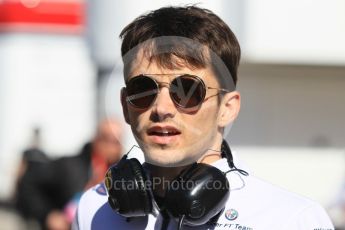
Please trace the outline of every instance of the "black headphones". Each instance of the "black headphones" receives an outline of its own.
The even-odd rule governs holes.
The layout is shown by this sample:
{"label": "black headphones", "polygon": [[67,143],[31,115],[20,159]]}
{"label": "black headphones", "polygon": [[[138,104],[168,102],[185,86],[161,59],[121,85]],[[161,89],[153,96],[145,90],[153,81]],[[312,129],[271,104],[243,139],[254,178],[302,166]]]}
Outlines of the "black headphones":
{"label": "black headphones", "polygon": [[[225,141],[222,142],[222,157],[226,157],[230,168],[235,168],[224,173],[215,167],[201,163],[195,163],[183,171],[169,184],[174,185],[167,189],[165,195],[163,203],[165,210],[173,217],[179,221],[179,230],[183,224],[193,226],[205,224],[223,210],[226,202],[230,194],[229,184],[225,174],[231,171],[244,171],[236,168],[233,163],[232,155],[229,147]],[[110,205],[116,212],[125,217],[131,217],[144,216],[153,212],[153,208],[154,200],[151,181],[140,162],[136,158],[128,159],[126,153],[119,162],[111,167],[106,173],[105,184],[109,194],[108,201]]]}

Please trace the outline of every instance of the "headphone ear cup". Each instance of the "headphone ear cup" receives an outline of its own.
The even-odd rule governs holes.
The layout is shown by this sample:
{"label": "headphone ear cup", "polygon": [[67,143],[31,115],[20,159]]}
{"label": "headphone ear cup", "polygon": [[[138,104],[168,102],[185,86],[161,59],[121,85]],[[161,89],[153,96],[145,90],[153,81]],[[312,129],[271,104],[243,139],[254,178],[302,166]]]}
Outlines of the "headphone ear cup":
{"label": "headphone ear cup", "polygon": [[140,163],[137,159],[127,159],[123,157],[118,164],[112,166],[108,171],[106,175],[105,183],[108,191],[108,200],[111,207],[121,215],[127,217],[144,216],[152,212],[152,200],[150,189],[147,185],[148,185],[146,175]]}
{"label": "headphone ear cup", "polygon": [[172,183],[179,185],[178,189],[175,185],[173,189],[167,190],[165,198],[165,206],[172,216],[178,220],[184,214],[184,223],[191,226],[203,225],[222,211],[227,200],[230,194],[228,181],[225,175],[218,169],[210,165],[199,163],[192,166],[187,170],[182,172]]}

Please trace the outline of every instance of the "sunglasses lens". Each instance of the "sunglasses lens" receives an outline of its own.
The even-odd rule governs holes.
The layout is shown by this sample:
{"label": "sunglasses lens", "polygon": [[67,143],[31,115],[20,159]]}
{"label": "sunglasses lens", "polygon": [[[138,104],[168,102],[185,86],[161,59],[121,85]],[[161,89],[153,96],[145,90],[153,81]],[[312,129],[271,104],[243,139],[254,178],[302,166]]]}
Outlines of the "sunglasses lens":
{"label": "sunglasses lens", "polygon": [[129,101],[135,107],[144,109],[149,107],[155,99],[157,95],[158,91],[157,85],[156,85],[155,81],[148,77],[144,76],[137,76],[139,77],[132,78],[128,83],[126,88],[127,90],[127,101]]}
{"label": "sunglasses lens", "polygon": [[203,101],[205,96],[205,87],[201,79],[198,78],[194,76],[188,75],[183,75],[181,76],[176,78],[172,81],[171,86],[170,93],[172,98],[179,107],[184,108],[192,108],[199,107]]}

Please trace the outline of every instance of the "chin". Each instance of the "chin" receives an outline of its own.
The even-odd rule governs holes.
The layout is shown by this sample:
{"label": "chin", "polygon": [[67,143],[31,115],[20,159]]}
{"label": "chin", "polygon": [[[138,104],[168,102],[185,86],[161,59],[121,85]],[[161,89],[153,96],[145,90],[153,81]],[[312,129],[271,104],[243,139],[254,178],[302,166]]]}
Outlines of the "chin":
{"label": "chin", "polygon": [[145,160],[146,162],[157,166],[166,167],[177,167],[184,166],[188,165],[192,163],[190,159],[185,157],[182,155],[178,155],[175,153],[170,152],[166,152],[164,155],[160,154],[152,154],[145,156]]}

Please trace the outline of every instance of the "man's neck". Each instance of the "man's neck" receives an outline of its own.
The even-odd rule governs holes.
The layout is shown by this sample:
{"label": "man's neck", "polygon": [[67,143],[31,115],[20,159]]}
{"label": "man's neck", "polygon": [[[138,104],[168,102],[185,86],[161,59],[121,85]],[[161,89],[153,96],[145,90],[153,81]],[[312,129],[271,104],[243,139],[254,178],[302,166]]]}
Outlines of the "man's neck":
{"label": "man's neck", "polygon": [[[191,165],[182,166],[176,167],[165,167],[153,165],[148,163],[144,163],[143,166],[149,173],[151,177],[152,183],[152,188],[154,195],[161,197],[164,197],[165,193],[165,191],[168,187],[170,182],[176,178],[182,171],[190,167]],[[207,155],[198,161],[198,163],[201,163],[210,164],[220,159],[221,158],[219,154],[209,154],[211,155]]]}

